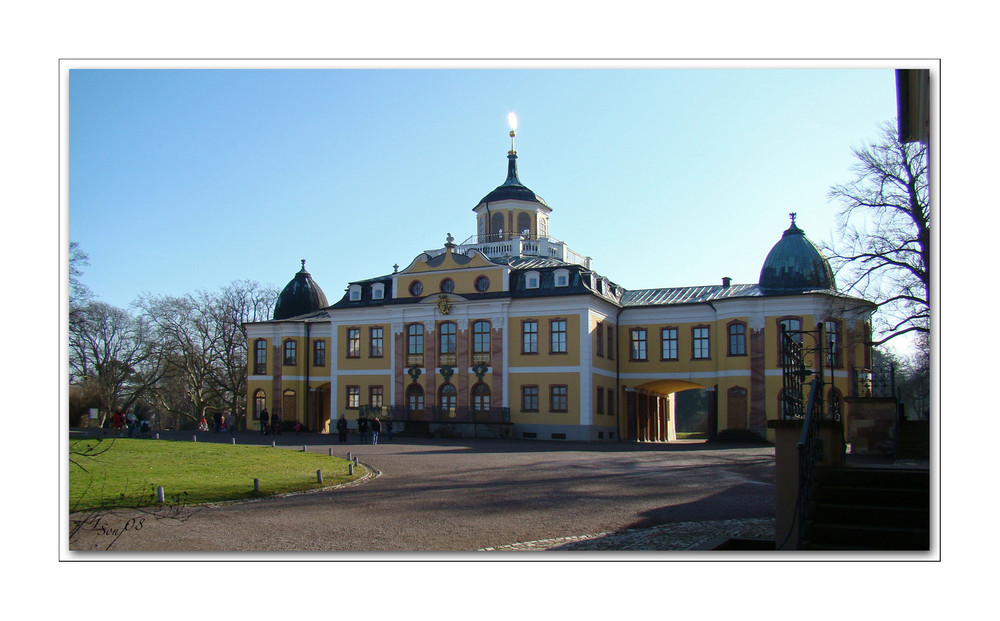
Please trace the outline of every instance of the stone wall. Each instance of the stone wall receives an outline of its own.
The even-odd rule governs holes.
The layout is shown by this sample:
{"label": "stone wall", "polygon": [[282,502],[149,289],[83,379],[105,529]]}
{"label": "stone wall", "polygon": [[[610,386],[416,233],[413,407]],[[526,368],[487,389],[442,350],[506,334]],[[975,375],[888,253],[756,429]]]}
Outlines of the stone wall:
{"label": "stone wall", "polygon": [[851,454],[888,455],[895,453],[894,434],[897,407],[895,398],[855,398],[849,397],[844,399],[847,405],[845,416],[846,428],[846,442],[851,444]]}

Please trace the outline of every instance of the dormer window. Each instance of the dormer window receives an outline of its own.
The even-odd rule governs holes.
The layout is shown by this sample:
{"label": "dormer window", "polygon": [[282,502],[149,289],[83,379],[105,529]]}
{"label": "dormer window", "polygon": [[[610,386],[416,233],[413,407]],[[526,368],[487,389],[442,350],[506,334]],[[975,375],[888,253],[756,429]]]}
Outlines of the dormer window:
{"label": "dormer window", "polygon": [[535,271],[531,271],[526,273],[525,280],[525,285],[527,289],[535,289],[539,288],[540,284],[540,280],[539,273]]}
{"label": "dormer window", "polygon": [[564,287],[568,286],[569,282],[569,271],[564,269],[554,271],[555,287]]}
{"label": "dormer window", "polygon": [[384,299],[384,293],[385,285],[381,283],[377,283],[372,285],[372,289],[371,291],[373,300],[380,300]]}
{"label": "dormer window", "polygon": [[351,285],[349,289],[349,301],[359,301],[361,298],[361,289],[360,285]]}

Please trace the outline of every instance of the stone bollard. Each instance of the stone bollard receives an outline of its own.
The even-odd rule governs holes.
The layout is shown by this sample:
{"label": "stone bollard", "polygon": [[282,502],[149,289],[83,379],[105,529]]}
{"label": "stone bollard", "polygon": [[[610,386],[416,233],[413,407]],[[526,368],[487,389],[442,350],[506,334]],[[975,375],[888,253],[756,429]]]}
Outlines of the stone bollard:
{"label": "stone bollard", "polygon": [[305,445],[303,445],[302,450],[303,452],[307,452],[307,446]]}
{"label": "stone bollard", "polygon": [[158,486],[157,491],[157,497],[158,503],[164,503],[164,490],[162,486]]}
{"label": "stone bollard", "polygon": [[197,437],[195,434],[192,439],[193,442],[197,442]]}
{"label": "stone bollard", "polygon": [[158,433],[154,434],[154,439],[159,440],[160,438]]}
{"label": "stone bollard", "polygon": [[331,446],[328,450],[328,455],[331,456],[332,456],[333,453],[332,448]]}
{"label": "stone bollard", "polygon": [[351,476],[353,476],[354,472],[354,465],[353,463],[349,463],[348,466],[348,474]]}
{"label": "stone bollard", "polygon": [[254,492],[259,492],[260,490],[259,479],[255,477],[254,482]]}
{"label": "stone bollard", "polygon": [[231,438],[232,442],[230,442],[234,445],[236,444],[236,440],[235,438]]}
{"label": "stone bollard", "polygon": [[316,472],[317,478],[317,483],[322,484],[323,482],[322,474],[321,470],[317,470]]}
{"label": "stone bollard", "polygon": [[353,461],[354,465],[357,465],[358,463],[358,458],[356,457],[354,457]]}
{"label": "stone bollard", "polygon": [[352,453],[349,451],[347,454],[347,460],[350,461],[352,460]]}
{"label": "stone bollard", "polygon": [[272,441],[272,447],[276,447],[276,442],[274,441]]}

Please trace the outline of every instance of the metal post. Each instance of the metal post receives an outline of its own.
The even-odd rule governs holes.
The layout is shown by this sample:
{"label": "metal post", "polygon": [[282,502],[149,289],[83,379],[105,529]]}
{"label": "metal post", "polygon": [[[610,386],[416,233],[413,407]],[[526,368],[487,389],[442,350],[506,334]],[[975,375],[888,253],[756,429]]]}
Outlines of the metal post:
{"label": "metal post", "polygon": [[259,480],[260,479],[256,478],[254,480],[254,492],[258,492],[260,491],[260,487]]}
{"label": "metal post", "polygon": [[157,497],[158,503],[164,503],[164,490],[162,486],[158,486],[157,491]]}
{"label": "metal post", "polygon": [[317,470],[316,472],[317,478],[317,483],[321,484],[323,483],[323,479],[321,470]]}

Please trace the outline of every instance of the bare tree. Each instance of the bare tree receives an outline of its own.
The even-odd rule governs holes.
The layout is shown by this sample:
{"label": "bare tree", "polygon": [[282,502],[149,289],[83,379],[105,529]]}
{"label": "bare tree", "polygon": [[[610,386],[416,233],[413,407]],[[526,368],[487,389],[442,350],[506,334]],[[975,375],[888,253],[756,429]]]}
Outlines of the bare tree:
{"label": "bare tree", "polygon": [[96,300],[76,309],[69,319],[69,347],[70,381],[79,383],[95,393],[100,401],[102,414],[106,415],[115,407],[127,408],[139,398],[146,386],[146,381],[137,371],[148,363],[152,353],[149,346],[148,326],[139,318],[134,317],[124,310]]}
{"label": "bare tree", "polygon": [[894,121],[881,125],[881,136],[876,140],[853,150],[858,162],[851,168],[856,176],[852,182],[832,187],[828,196],[842,205],[839,215],[840,236],[839,244],[825,247],[839,276],[845,289],[875,303],[878,310],[873,327],[875,334],[872,345],[880,345],[907,333],[928,334],[930,327],[930,255],[931,249],[927,145],[900,142]]}
{"label": "bare tree", "polygon": [[[221,405],[213,388],[213,352],[217,350],[219,338],[209,311],[210,297],[202,293],[197,296],[187,295],[182,297],[141,295],[135,304],[142,312],[142,316],[151,326],[151,342],[163,367],[163,376],[152,387],[152,393],[158,405],[167,411],[197,420],[208,416],[211,409],[218,410]],[[179,404],[191,404],[190,411]],[[183,395],[175,394],[179,388]],[[168,377],[174,381],[165,382]]]}
{"label": "bare tree", "polygon": [[212,353],[216,359],[214,380],[220,397],[233,420],[245,419],[247,367],[247,339],[244,324],[271,318],[278,291],[273,287],[263,286],[253,281],[235,281],[224,288],[213,300],[210,310],[219,337],[216,341],[216,351]]}

